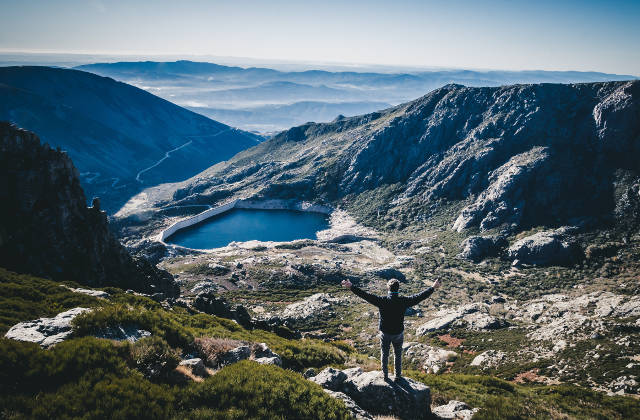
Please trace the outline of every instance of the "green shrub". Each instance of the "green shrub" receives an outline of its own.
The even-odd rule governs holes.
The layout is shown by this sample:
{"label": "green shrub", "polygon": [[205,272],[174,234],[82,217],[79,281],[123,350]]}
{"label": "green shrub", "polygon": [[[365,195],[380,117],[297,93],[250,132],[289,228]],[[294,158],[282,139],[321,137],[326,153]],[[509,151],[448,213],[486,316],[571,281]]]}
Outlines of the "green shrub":
{"label": "green shrub", "polygon": [[192,385],[183,392],[182,407],[187,418],[253,419],[346,419],[350,417],[343,403],[330,397],[317,385],[292,372],[273,366],[267,366],[248,361],[243,361],[227,367],[201,383]]}
{"label": "green shrub", "polygon": [[0,334],[4,335],[9,328],[19,322],[26,321],[42,317],[49,317],[75,307],[93,307],[102,303],[97,298],[73,292],[57,282],[29,275],[19,274],[0,268]]}
{"label": "green shrub", "polygon": [[193,342],[193,336],[187,328],[168,312],[156,307],[132,306],[118,303],[103,307],[90,312],[86,312],[74,318],[73,322],[75,333],[80,336],[99,332],[106,329],[123,325],[135,325],[150,332],[154,335],[162,337],[171,345],[175,347],[187,347]]}
{"label": "green shrub", "polygon": [[55,392],[38,395],[38,401],[33,400],[30,417],[37,419],[58,419],[71,418],[94,419],[169,419],[173,409],[174,397],[172,390],[168,387],[154,384],[139,376],[132,375],[123,377],[116,375],[110,374],[106,376],[87,375],[76,382],[63,386]]}
{"label": "green shrub", "polygon": [[135,342],[131,347],[131,355],[132,365],[146,377],[150,379],[156,379],[165,377],[178,366],[180,359],[178,352],[170,347],[166,341],[159,337],[152,336],[143,338]]}

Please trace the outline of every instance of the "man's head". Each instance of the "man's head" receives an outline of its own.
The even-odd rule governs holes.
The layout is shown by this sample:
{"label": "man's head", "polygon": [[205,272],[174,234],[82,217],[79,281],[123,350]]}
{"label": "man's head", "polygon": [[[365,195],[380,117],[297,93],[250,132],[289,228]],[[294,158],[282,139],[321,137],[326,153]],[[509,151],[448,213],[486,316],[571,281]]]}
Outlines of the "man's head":
{"label": "man's head", "polygon": [[391,279],[387,284],[388,288],[391,293],[398,293],[399,287],[400,285],[398,280],[396,279]]}

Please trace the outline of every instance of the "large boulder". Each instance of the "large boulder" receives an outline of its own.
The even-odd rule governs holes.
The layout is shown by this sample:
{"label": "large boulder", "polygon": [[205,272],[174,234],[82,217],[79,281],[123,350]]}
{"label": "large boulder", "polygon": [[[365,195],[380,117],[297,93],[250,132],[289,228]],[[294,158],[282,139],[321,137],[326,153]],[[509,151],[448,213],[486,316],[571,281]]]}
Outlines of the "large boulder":
{"label": "large boulder", "polygon": [[462,242],[460,246],[461,250],[459,257],[470,260],[474,262],[478,262],[488,257],[497,257],[508,244],[504,236],[470,236]]}
{"label": "large boulder", "polygon": [[179,364],[180,366],[184,366],[189,368],[193,374],[202,377],[207,377],[208,373],[204,364],[203,360],[200,358],[193,358],[189,359],[182,360]]}
{"label": "large boulder", "polygon": [[247,328],[253,327],[252,319],[246,308],[241,305],[230,305],[224,297],[216,296],[213,292],[206,291],[198,294],[193,302],[193,306],[197,309],[208,314],[235,320],[241,325]]}
{"label": "large boulder", "polygon": [[460,401],[452,400],[445,405],[438,406],[433,409],[433,414],[441,419],[468,420],[470,420],[473,416],[479,409],[470,407],[465,403]]}
{"label": "large boulder", "polygon": [[581,255],[581,248],[565,233],[569,230],[566,227],[551,231],[542,231],[519,240],[507,249],[507,255],[509,259],[525,264],[542,265],[565,265],[570,264],[577,260]]}
{"label": "large boulder", "polygon": [[473,303],[450,308],[445,308],[436,312],[430,320],[416,328],[416,334],[420,335],[424,335],[430,332],[448,329],[454,327],[465,327],[476,331],[491,330],[505,327],[509,325],[505,319],[491,315],[489,311],[490,306],[484,303]]}
{"label": "large boulder", "polygon": [[344,393],[336,391],[332,391],[328,389],[324,389],[325,392],[332,397],[343,401],[343,402],[352,415],[356,420],[373,420],[373,416],[372,416],[355,403],[355,401]]}
{"label": "large boulder", "polygon": [[282,320],[291,322],[296,321],[302,321],[318,315],[321,312],[331,314],[334,306],[343,302],[343,298],[338,298],[326,293],[317,293],[297,302],[296,302],[286,306],[280,317]]}
{"label": "large boulder", "polygon": [[332,391],[343,393],[352,399],[360,408],[373,415],[391,415],[404,420],[423,419],[430,414],[430,403],[431,399],[429,387],[419,382],[406,378],[396,381],[385,380],[381,371],[364,372],[359,368],[354,368],[338,371],[332,368],[327,368],[315,377],[309,379]]}
{"label": "large boulder", "polygon": [[486,368],[495,367],[499,365],[505,358],[505,353],[501,351],[497,350],[487,350],[482,353],[476,356],[472,361],[470,365],[475,366]]}
{"label": "large boulder", "polygon": [[76,316],[91,309],[77,307],[61,313],[52,318],[42,318],[35,320],[18,323],[9,329],[5,336],[7,338],[22,341],[34,342],[44,347],[48,347],[63,341],[72,334],[72,327],[71,322]]}

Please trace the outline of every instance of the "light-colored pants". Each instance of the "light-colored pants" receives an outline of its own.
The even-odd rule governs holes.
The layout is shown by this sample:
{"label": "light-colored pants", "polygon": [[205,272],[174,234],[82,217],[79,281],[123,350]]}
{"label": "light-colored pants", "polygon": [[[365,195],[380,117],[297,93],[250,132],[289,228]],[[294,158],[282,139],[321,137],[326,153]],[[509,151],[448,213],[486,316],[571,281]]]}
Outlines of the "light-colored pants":
{"label": "light-colored pants", "polygon": [[395,358],[394,363],[396,377],[400,377],[402,370],[401,361],[402,363],[402,348],[404,336],[403,337],[403,332],[399,334],[387,334],[383,332],[380,332],[381,353],[382,351],[381,360],[381,366],[385,377],[388,377],[388,362],[390,349],[390,345],[393,344]]}

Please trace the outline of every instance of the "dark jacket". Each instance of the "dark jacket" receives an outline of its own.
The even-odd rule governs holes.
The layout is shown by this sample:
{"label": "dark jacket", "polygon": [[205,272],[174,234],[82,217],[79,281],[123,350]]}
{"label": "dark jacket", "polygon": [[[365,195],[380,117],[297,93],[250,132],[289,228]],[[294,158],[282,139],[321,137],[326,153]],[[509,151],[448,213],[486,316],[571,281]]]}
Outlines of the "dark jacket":
{"label": "dark jacket", "polygon": [[379,327],[380,331],[387,334],[398,334],[404,331],[404,317],[406,309],[417,304],[431,295],[434,290],[431,286],[421,293],[410,296],[400,296],[396,293],[390,293],[386,296],[378,296],[367,292],[357,287],[352,285],[350,290],[355,294],[370,303],[378,307],[380,312]]}

